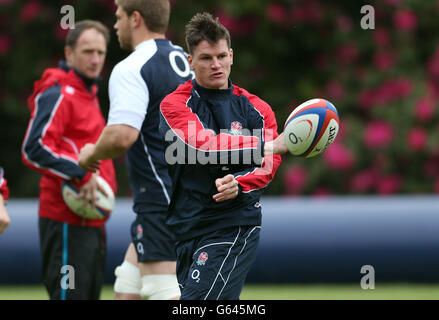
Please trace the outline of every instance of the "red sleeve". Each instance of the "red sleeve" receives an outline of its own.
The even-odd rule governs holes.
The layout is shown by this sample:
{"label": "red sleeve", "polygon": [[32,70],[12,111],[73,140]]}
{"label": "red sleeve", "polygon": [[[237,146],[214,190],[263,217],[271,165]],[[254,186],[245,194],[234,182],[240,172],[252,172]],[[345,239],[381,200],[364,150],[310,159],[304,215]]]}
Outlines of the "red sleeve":
{"label": "red sleeve", "polygon": [[87,173],[77,165],[77,154],[73,147],[63,139],[64,131],[68,126],[70,120],[71,122],[69,103],[61,92],[60,87],[52,87],[43,93],[37,96],[34,102],[34,111],[31,117],[23,144],[22,149],[22,157],[23,161],[26,165],[44,175],[48,175],[67,180],[75,178],[82,179]]}
{"label": "red sleeve", "polygon": [[[235,178],[239,183],[243,192],[246,193],[264,188],[268,185],[273,178],[281,162],[281,155],[271,155],[263,158],[262,166],[256,168],[235,174]],[[263,138],[265,142],[274,140],[278,136],[276,119],[274,113],[269,105],[264,101],[258,97],[249,93],[245,89],[235,88],[235,94],[242,94],[246,96],[251,104],[255,109],[256,113],[254,128],[263,128]]]}
{"label": "red sleeve", "polygon": [[5,202],[6,201],[7,201],[9,197],[9,190],[7,185],[7,181],[4,177],[3,174],[3,170],[0,166],[0,192]]}
{"label": "red sleeve", "polygon": [[[206,129],[202,122],[188,105],[191,95],[192,85],[190,81],[181,86],[163,100],[160,106],[160,110],[162,116],[161,120],[164,124],[162,130],[171,130],[175,136],[188,147],[208,154],[212,153],[249,151],[262,155],[263,145],[262,141],[256,136],[236,136],[225,133],[216,134],[212,129]],[[166,139],[166,132],[162,132]],[[259,158],[259,166],[261,161]],[[256,163],[257,161],[251,161]]]}

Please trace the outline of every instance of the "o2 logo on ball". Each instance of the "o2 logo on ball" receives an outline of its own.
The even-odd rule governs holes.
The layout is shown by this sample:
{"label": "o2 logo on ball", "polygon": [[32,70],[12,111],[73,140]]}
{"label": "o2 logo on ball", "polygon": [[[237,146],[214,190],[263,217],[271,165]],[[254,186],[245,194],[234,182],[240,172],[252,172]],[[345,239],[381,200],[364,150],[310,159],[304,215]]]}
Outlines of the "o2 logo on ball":
{"label": "o2 logo on ball", "polygon": [[289,139],[292,144],[297,144],[300,139],[300,142],[304,142],[303,141],[299,136],[298,138],[295,134],[291,132],[289,135]]}

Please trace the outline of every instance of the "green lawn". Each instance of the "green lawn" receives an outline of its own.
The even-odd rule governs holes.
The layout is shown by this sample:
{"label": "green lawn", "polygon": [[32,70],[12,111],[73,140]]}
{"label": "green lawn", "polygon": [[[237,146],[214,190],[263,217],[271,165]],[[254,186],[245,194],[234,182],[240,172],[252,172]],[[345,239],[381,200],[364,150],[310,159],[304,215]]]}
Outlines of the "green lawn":
{"label": "green lawn", "polygon": [[[365,290],[361,289],[360,285],[351,284],[319,284],[299,285],[293,284],[277,285],[264,285],[250,284],[245,286],[241,296],[241,300],[325,300],[329,299],[336,300],[364,300],[369,299],[382,300],[415,300],[419,299],[428,300],[439,300],[439,284],[376,284],[374,290]],[[48,298],[44,288],[38,285],[0,285],[0,300],[43,300]],[[100,299],[105,300],[111,300],[113,297],[112,285],[105,285]]]}

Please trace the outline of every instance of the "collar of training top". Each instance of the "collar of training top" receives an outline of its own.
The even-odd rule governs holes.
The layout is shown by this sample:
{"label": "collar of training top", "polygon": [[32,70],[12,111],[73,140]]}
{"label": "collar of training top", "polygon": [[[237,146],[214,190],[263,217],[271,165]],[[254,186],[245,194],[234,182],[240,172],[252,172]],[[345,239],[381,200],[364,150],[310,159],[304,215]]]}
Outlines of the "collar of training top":
{"label": "collar of training top", "polygon": [[86,77],[86,76],[74,68],[69,67],[66,62],[67,61],[63,60],[59,62],[59,68],[67,72],[69,72],[71,69],[83,80],[87,87],[88,88],[90,89],[91,86],[98,83],[98,82],[102,80],[102,78],[100,77],[94,78],[94,79]]}
{"label": "collar of training top", "polygon": [[228,85],[229,85],[227,89],[210,89],[203,87],[197,83],[195,79],[193,81],[192,79],[193,86],[195,90],[200,96],[201,97],[207,97],[212,98],[219,97],[223,97],[227,95],[231,95],[234,91],[234,87],[229,77],[228,81]]}

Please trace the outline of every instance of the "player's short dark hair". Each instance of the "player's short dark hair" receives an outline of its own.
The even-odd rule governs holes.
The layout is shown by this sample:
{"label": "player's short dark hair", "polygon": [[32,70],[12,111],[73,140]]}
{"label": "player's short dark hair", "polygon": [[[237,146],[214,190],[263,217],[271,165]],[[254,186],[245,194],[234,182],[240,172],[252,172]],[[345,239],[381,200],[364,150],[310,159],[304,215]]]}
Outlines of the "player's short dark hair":
{"label": "player's short dark hair", "polygon": [[92,20],[83,20],[76,23],[74,29],[70,29],[67,35],[65,45],[74,48],[81,34],[86,30],[90,29],[94,29],[103,35],[105,39],[107,46],[110,39],[110,34],[109,30],[105,25],[98,21]]}
{"label": "player's short dark hair", "polygon": [[205,40],[212,44],[216,43],[220,40],[224,38],[227,42],[229,50],[231,47],[231,40],[229,32],[226,27],[219,22],[217,17],[215,20],[210,13],[205,12],[203,13],[198,13],[194,16],[192,18],[186,26],[185,30],[186,34],[186,43],[189,54],[193,54],[195,48],[201,41]]}
{"label": "player's short dark hair", "polygon": [[168,28],[170,13],[170,5],[169,0],[116,0],[115,3],[119,6],[126,12],[128,16],[131,16],[134,11],[138,11],[142,17],[144,21],[146,26],[150,31],[155,32],[162,34],[165,34]]}

